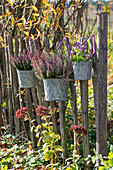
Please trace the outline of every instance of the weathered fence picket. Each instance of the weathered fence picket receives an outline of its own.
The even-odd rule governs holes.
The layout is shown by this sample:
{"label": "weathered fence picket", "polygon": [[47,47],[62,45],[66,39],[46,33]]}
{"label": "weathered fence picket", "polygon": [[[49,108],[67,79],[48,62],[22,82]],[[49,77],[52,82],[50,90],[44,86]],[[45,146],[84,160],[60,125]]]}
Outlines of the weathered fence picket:
{"label": "weathered fence picket", "polygon": [[[80,80],[80,84],[81,98],[81,105],[82,115],[81,113],[82,119],[82,125],[87,131],[87,135],[85,136],[83,136],[83,153],[84,157],[87,157],[89,154],[89,135],[88,131],[89,132],[88,117],[88,80]],[[84,37],[79,40],[82,42],[85,40],[85,37]],[[84,44],[86,48],[88,48],[88,44],[87,42]]]}
{"label": "weathered fence picket", "polygon": [[97,102],[96,123],[96,150],[97,154],[101,154],[105,156],[107,155],[107,13],[105,12],[101,13],[98,13],[97,16],[97,64],[96,62],[97,66],[97,94],[96,98]]}

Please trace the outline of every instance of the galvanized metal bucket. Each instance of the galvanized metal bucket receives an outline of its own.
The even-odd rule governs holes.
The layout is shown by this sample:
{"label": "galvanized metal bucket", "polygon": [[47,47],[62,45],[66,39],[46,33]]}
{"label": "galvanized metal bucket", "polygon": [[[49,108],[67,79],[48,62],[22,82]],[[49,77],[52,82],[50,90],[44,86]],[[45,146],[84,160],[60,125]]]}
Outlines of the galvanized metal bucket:
{"label": "galvanized metal bucket", "polygon": [[90,80],[91,76],[92,65],[92,61],[85,61],[87,62],[83,61],[79,61],[81,62],[73,62],[73,66],[74,76],[75,80]]}
{"label": "galvanized metal bucket", "polygon": [[44,86],[45,98],[46,101],[66,101],[68,98],[68,92],[69,86],[69,82],[64,80],[65,79],[43,79]]}
{"label": "galvanized metal bucket", "polygon": [[20,87],[23,88],[31,88],[36,87],[37,83],[37,79],[34,72],[32,71],[34,70],[17,70],[18,78]]}

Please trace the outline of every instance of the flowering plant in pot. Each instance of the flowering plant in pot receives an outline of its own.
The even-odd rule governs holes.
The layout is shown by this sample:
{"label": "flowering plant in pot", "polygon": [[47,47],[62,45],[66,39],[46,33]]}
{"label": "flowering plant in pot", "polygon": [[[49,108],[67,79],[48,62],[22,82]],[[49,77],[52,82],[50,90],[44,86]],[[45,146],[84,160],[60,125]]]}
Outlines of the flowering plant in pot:
{"label": "flowering plant in pot", "polygon": [[[77,42],[76,41],[75,46],[72,46],[71,55],[71,60],[73,64],[73,68],[75,80],[89,80],[91,77],[92,62],[94,59],[95,57],[96,59],[95,44],[95,39],[94,34],[90,34],[83,42],[84,43]],[[87,49],[85,45],[84,44],[91,35],[93,35],[93,49]]]}
{"label": "flowering plant in pot", "polygon": [[31,62],[28,55],[27,50],[26,50],[22,53],[24,54],[19,55],[13,54],[15,55],[11,55],[11,61],[13,65],[17,70],[18,77],[19,81],[20,87],[25,88],[30,88],[35,87],[37,83],[37,79],[33,71],[33,67],[31,66]]}
{"label": "flowering plant in pot", "polygon": [[68,92],[69,82],[65,81],[64,79],[68,76],[69,76],[70,67],[71,65],[69,60],[65,57],[64,56],[63,52],[59,53],[57,52],[53,52],[44,49],[40,54],[38,50],[35,50],[35,51],[33,56],[30,56],[31,62],[31,64],[36,72],[37,75],[39,79],[43,79],[44,85],[45,96],[45,100],[50,101],[63,101],[67,100]]}

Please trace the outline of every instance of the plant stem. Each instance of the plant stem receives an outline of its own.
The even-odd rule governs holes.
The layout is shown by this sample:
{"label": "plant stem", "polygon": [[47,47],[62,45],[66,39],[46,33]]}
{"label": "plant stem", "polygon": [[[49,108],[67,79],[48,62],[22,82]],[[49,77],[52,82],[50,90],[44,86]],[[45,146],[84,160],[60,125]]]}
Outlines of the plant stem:
{"label": "plant stem", "polygon": [[74,131],[74,147],[73,160],[73,165],[75,160],[75,155],[76,153],[74,152],[77,152],[77,135]]}
{"label": "plant stem", "polygon": [[36,127],[31,120],[29,113],[27,112],[28,117],[27,118],[33,126],[33,127],[37,128]]}

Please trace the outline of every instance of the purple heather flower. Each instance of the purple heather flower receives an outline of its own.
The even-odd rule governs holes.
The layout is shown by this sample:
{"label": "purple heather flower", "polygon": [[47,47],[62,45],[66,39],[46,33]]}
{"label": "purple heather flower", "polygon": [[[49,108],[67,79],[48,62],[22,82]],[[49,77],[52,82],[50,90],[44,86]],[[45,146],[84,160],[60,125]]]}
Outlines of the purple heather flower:
{"label": "purple heather flower", "polygon": [[96,57],[96,52],[93,52],[92,54],[95,59]]}
{"label": "purple heather flower", "polygon": [[92,52],[92,49],[87,49],[91,52]]}

